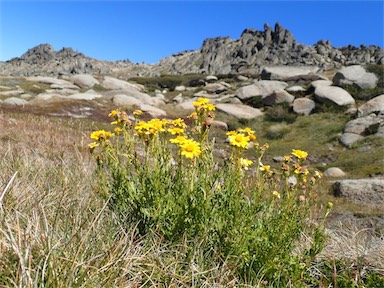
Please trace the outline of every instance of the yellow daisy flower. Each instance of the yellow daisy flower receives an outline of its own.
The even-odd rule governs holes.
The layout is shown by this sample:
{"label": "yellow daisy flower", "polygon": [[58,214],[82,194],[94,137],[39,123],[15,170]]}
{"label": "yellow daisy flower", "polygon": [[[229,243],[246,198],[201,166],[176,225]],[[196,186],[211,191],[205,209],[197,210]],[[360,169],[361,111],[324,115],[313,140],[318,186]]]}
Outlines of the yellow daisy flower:
{"label": "yellow daisy flower", "polygon": [[269,166],[271,165],[263,165],[260,161],[260,171],[267,173],[270,172],[271,167]]}
{"label": "yellow daisy flower", "polygon": [[291,154],[301,160],[305,160],[308,155],[308,153],[304,151],[295,149],[292,149],[292,153]]}
{"label": "yellow daisy flower", "polygon": [[168,128],[168,130],[167,131],[173,135],[179,135],[184,133],[184,129],[178,127],[174,127],[172,128]]}
{"label": "yellow daisy flower", "polygon": [[181,155],[186,157],[187,158],[194,159],[192,158],[196,157],[200,156],[201,152],[199,143],[193,140],[189,139],[186,140],[180,144],[181,154]]}
{"label": "yellow daisy flower", "polygon": [[182,136],[177,136],[176,138],[170,139],[170,142],[174,144],[180,144],[184,143],[187,139],[186,137]]}
{"label": "yellow daisy flower", "polygon": [[248,170],[248,166],[252,165],[253,163],[254,162],[250,160],[245,158],[240,158],[239,161],[241,166],[244,170]]}
{"label": "yellow daisy flower", "polygon": [[170,123],[174,126],[179,127],[185,129],[186,127],[186,125],[183,119],[179,118],[174,120]]}
{"label": "yellow daisy flower", "polygon": [[119,116],[117,115],[121,112],[118,110],[112,110],[108,115],[110,117],[112,117]]}
{"label": "yellow daisy flower", "polygon": [[197,101],[193,102],[194,107],[197,108],[201,106],[201,105],[208,104],[210,100],[206,98],[198,98]]}
{"label": "yellow daisy flower", "polygon": [[138,109],[134,111],[133,110],[133,114],[135,118],[136,118],[142,115],[143,113],[143,111]]}
{"label": "yellow daisy flower", "polygon": [[99,130],[91,133],[90,138],[97,141],[106,140],[107,140],[115,135],[114,134],[106,131],[104,130]]}
{"label": "yellow daisy flower", "polygon": [[276,198],[280,199],[281,197],[279,192],[275,190],[275,191],[272,192],[272,193]]}
{"label": "yellow daisy flower", "polygon": [[249,136],[245,136],[245,134],[241,133],[237,133],[237,134],[229,136],[230,141],[230,145],[241,148],[246,149],[248,148],[248,145],[250,140]]}

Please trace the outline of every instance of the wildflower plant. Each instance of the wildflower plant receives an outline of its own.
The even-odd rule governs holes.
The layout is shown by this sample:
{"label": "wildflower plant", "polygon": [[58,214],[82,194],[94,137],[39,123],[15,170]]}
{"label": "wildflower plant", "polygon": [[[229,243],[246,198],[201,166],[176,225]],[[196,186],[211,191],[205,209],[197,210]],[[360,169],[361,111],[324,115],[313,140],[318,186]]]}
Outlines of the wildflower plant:
{"label": "wildflower plant", "polygon": [[[229,156],[221,166],[213,157],[214,139],[209,139],[209,131],[214,118],[215,106],[209,103],[209,99],[200,98],[194,103],[195,111],[188,117],[193,124],[187,126],[183,119],[152,119],[146,122],[140,119],[142,112],[136,110],[131,118],[121,110],[114,110],[108,115],[115,120],[111,123],[116,126],[113,133],[102,130],[91,133],[91,138],[96,141],[90,144],[89,148],[97,160],[101,194],[107,199],[110,207],[127,227],[136,226],[138,234],[142,236],[156,233],[171,243],[198,243],[207,259],[221,259],[230,263],[240,276],[256,283],[263,281],[269,285],[295,284],[297,288],[309,279],[307,269],[314,258],[321,250],[324,244],[324,226],[312,220],[319,215],[320,207],[316,202],[315,185],[321,174],[304,166],[308,153],[294,149],[291,154],[284,157],[284,161],[280,167],[274,168],[261,162],[269,144],[259,145],[256,141],[255,131],[248,128],[227,132]],[[249,159],[243,155],[246,150],[252,150],[253,157]],[[302,239],[312,239],[312,243],[301,244]],[[328,215],[331,205],[327,205],[323,217]],[[192,257],[186,252],[185,262]]]}

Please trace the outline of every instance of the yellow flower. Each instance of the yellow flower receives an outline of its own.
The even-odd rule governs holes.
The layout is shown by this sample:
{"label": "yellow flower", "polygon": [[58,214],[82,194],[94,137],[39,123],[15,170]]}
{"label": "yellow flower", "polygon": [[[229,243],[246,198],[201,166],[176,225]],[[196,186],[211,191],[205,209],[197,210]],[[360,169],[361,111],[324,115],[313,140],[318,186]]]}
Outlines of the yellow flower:
{"label": "yellow flower", "polygon": [[256,140],[256,136],[254,135],[255,131],[248,127],[244,128],[241,128],[237,130],[237,131],[245,134],[250,137],[251,142],[252,141]]}
{"label": "yellow flower", "polygon": [[160,132],[165,132],[165,127],[168,123],[168,120],[164,119],[161,120],[157,118],[155,118],[148,121],[148,125],[152,125],[154,129],[155,129]]}
{"label": "yellow flower", "polygon": [[284,162],[289,163],[291,160],[291,156],[290,155],[286,155],[285,157],[284,155]]}
{"label": "yellow flower", "polygon": [[177,136],[176,138],[172,139],[170,139],[170,142],[174,144],[180,144],[184,143],[187,139],[186,137],[182,136]]}
{"label": "yellow flower", "polygon": [[321,175],[323,174],[318,171],[315,171],[314,177],[319,179],[322,178],[323,175]]}
{"label": "yellow flower", "polygon": [[209,111],[213,111],[217,108],[212,104],[207,103],[207,104],[202,105],[201,107],[205,110]]}
{"label": "yellow flower", "polygon": [[93,152],[96,147],[100,145],[100,144],[96,142],[93,142],[88,145],[88,146],[90,150],[91,154]]}
{"label": "yellow flower", "polygon": [[122,131],[121,128],[117,127],[114,129],[114,130],[117,136],[118,135],[122,132],[120,131]]}
{"label": "yellow flower", "polygon": [[189,139],[186,140],[180,144],[181,154],[181,155],[191,159],[194,157],[198,157],[201,154],[200,145],[199,143],[193,140]]}
{"label": "yellow flower", "polygon": [[308,155],[308,153],[304,151],[295,149],[292,149],[292,153],[291,154],[301,160],[305,160]]}
{"label": "yellow flower", "polygon": [[172,134],[173,135],[179,135],[184,133],[184,129],[176,127],[172,127],[174,128],[168,128],[168,132]]}
{"label": "yellow flower", "polygon": [[248,170],[248,166],[252,165],[253,163],[254,162],[250,160],[245,158],[240,158],[239,160],[240,164],[243,169]]}
{"label": "yellow flower", "polygon": [[95,131],[91,133],[90,138],[97,141],[106,140],[107,140],[115,135],[114,134],[106,131],[104,130],[98,130],[100,131]]}
{"label": "yellow flower", "polygon": [[245,136],[245,134],[241,133],[237,133],[237,134],[229,136],[230,141],[230,145],[241,148],[247,149],[250,140],[249,136]]}
{"label": "yellow flower", "polygon": [[225,134],[228,136],[232,136],[237,134],[237,132],[235,131],[230,131]]}
{"label": "yellow flower", "polygon": [[133,114],[135,118],[136,118],[142,115],[143,113],[143,111],[138,109],[134,111],[133,110]]}
{"label": "yellow flower", "polygon": [[174,120],[170,123],[174,126],[179,127],[183,129],[187,128],[186,127],[186,124],[185,124],[183,119],[179,118]]}
{"label": "yellow flower", "polygon": [[272,193],[276,198],[280,199],[281,197],[279,192],[275,190],[275,191],[272,192]]}
{"label": "yellow flower", "polygon": [[260,161],[260,171],[268,173],[269,171],[270,173],[270,165],[263,165]]}
{"label": "yellow flower", "polygon": [[118,110],[112,110],[108,115],[110,117],[112,117],[119,116],[117,115],[121,112]]}
{"label": "yellow flower", "polygon": [[198,98],[197,101],[193,102],[194,107],[197,108],[201,106],[201,105],[208,104],[210,100],[206,98]]}
{"label": "yellow flower", "polygon": [[196,112],[192,112],[189,116],[186,117],[189,119],[196,120],[198,117]]}

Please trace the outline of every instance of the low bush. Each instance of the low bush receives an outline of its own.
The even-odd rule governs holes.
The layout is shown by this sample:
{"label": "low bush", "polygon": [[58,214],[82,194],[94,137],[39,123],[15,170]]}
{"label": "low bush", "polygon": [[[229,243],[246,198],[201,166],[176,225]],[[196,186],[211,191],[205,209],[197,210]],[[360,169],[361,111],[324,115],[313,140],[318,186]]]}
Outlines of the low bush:
{"label": "low bush", "polygon": [[[308,170],[303,164],[307,156],[306,152],[293,149],[291,155],[287,155],[280,168],[275,170],[261,162],[268,146],[253,142],[254,158],[250,159],[244,158],[244,153],[256,138],[253,131],[248,128],[228,132],[230,157],[224,160],[224,165],[220,167],[213,157],[214,141],[209,138],[210,125],[215,108],[206,98],[199,98],[194,104],[196,111],[189,116],[193,124],[188,127],[183,120],[152,119],[146,122],[140,120],[141,110],[134,111],[134,121],[123,111],[113,110],[110,114],[116,127],[113,132],[101,130],[92,133],[90,137],[96,141],[89,145],[98,165],[97,170],[101,195],[107,199],[110,207],[127,228],[136,225],[138,236],[157,234],[167,243],[188,243],[183,261],[190,262],[196,244],[206,260],[219,261],[218,265],[228,264],[247,283],[265,283],[278,287],[289,284],[299,287],[309,280],[308,268],[314,257],[321,251],[325,241],[323,226],[312,221],[319,212],[313,187],[321,174]],[[310,243],[301,243],[306,236]],[[330,205],[323,216],[329,214]]]}

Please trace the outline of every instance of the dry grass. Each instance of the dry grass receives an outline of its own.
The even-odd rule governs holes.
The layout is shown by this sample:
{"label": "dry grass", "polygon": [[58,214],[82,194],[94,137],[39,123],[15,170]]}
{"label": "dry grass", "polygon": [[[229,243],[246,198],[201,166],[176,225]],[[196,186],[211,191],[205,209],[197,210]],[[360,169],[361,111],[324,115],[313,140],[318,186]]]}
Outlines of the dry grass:
{"label": "dry grass", "polygon": [[[119,225],[103,200],[97,194],[97,187],[92,186],[95,182],[94,163],[87,150],[89,132],[94,128],[95,124],[88,120],[77,120],[69,118],[59,118],[12,112],[0,112],[0,196],[9,182],[10,187],[6,192],[0,208],[0,287],[194,287],[238,287],[239,281],[226,264],[219,266],[213,263],[208,263],[200,251],[195,250],[188,263],[184,252],[189,243],[181,243],[176,247],[166,246],[159,237],[155,236],[144,239],[137,239],[134,227],[125,230]],[[360,225],[352,218],[348,221],[333,221],[329,231],[329,240],[325,249],[319,258],[319,264],[339,259],[350,264],[351,269],[358,267],[363,274],[373,270],[384,275],[384,238],[383,227]],[[10,180],[16,171],[17,175],[11,184]]]}

